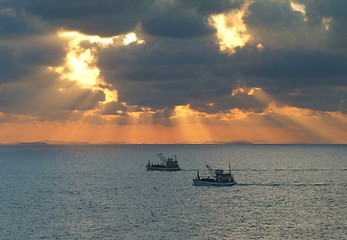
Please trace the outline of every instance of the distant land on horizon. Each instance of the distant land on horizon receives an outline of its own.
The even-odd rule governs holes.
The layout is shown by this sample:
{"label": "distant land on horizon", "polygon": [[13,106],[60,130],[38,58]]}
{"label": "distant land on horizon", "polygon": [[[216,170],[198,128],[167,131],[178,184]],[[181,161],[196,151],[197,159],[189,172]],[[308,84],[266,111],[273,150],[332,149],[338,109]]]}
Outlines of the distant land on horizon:
{"label": "distant land on horizon", "polygon": [[[0,144],[5,145],[118,145],[123,145],[121,144],[128,145],[154,145],[156,144],[161,145],[159,144],[167,145],[167,143],[138,143],[118,142],[103,142],[99,143],[79,142],[59,141],[40,141],[36,142],[17,142],[5,144],[1,143]],[[255,143],[244,141],[237,141],[233,142],[208,142],[198,143],[184,142],[172,143],[172,145],[177,144],[225,144],[246,145],[253,144]]]}
{"label": "distant land on horizon", "polygon": [[99,143],[79,142],[57,141],[39,141],[35,142],[22,142],[4,143],[0,143],[0,145],[12,145],[35,146],[58,145],[76,145],[80,146],[91,145],[191,145],[200,145],[198,144],[205,145],[214,145],[212,144],[221,145],[345,145],[347,144],[321,143],[298,143],[294,142],[290,143],[276,143],[257,141],[256,143],[247,141],[242,141],[222,142],[212,141],[200,143],[183,142],[173,143],[139,143],[117,142],[103,142]]}

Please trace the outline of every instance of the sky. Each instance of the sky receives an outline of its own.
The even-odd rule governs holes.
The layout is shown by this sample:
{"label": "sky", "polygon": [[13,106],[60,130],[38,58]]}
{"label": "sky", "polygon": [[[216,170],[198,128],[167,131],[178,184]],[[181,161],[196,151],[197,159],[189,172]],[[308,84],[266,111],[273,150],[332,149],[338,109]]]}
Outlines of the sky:
{"label": "sky", "polygon": [[244,141],[263,144],[307,143],[347,144],[347,27],[347,0],[171,0],[64,0],[57,1],[36,0],[0,0],[0,143],[31,142],[43,141],[54,142],[125,143],[141,144],[208,143],[224,143]]}

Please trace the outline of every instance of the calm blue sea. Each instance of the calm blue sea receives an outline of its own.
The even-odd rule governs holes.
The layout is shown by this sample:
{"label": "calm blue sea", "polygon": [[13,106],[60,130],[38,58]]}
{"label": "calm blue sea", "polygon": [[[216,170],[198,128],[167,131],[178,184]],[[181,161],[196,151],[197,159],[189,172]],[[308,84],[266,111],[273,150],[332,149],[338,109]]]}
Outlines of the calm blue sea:
{"label": "calm blue sea", "polygon": [[[198,239],[347,239],[347,145],[112,145],[66,146],[51,145],[43,146],[21,146],[0,146],[0,239]],[[230,187],[200,187],[192,186],[192,180],[197,174],[193,171],[167,172],[146,172],[145,167],[148,160],[159,162],[156,155],[160,152],[167,156],[177,155],[180,166],[186,170],[203,169],[207,163],[214,168],[227,168],[231,164],[237,185]]]}

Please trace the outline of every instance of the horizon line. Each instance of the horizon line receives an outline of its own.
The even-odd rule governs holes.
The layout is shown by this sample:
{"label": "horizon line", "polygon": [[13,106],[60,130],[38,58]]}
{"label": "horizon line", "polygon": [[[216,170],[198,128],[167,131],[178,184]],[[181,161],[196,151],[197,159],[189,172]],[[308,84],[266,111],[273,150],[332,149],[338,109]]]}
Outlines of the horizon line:
{"label": "horizon line", "polygon": [[34,146],[57,145],[81,145],[79,146],[88,145],[347,145],[347,143],[323,143],[315,142],[311,143],[299,142],[287,142],[279,143],[265,142],[261,143],[257,142],[242,141],[224,142],[200,142],[202,143],[194,142],[188,142],[166,143],[139,143],[117,142],[102,142],[98,143],[82,142],[76,142],[54,141],[34,141],[32,142],[20,142],[4,143],[0,143],[0,145],[7,145],[30,146]]}

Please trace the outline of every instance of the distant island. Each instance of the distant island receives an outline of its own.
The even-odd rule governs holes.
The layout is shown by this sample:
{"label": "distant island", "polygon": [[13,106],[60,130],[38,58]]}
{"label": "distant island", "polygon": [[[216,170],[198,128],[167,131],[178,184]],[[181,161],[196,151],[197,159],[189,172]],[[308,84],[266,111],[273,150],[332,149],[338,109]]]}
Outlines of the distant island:
{"label": "distant island", "polygon": [[[251,145],[255,144],[253,142],[245,141],[237,141],[229,142],[213,141],[206,141],[208,142],[204,142],[200,144],[213,144],[228,145]],[[188,144],[190,143],[186,143],[184,144]]]}
{"label": "distant island", "polygon": [[254,144],[254,143],[246,141],[234,141],[236,142],[225,143],[223,144],[228,144],[243,145],[249,145]]}
{"label": "distant island", "polygon": [[[123,142],[109,142],[93,143],[83,142],[53,141],[39,141],[37,142],[23,142],[11,143],[17,145],[21,145],[39,146],[48,145],[97,145],[126,145],[130,144],[131,146],[131,143]],[[246,141],[223,142],[216,141],[207,141],[209,142],[197,143],[186,142],[174,143],[177,144],[211,144],[230,145],[253,145],[254,143]],[[147,143],[142,143],[139,145],[145,144],[149,144]]]}
{"label": "distant island", "polygon": [[45,142],[19,142],[20,145],[47,145],[47,143]]}

